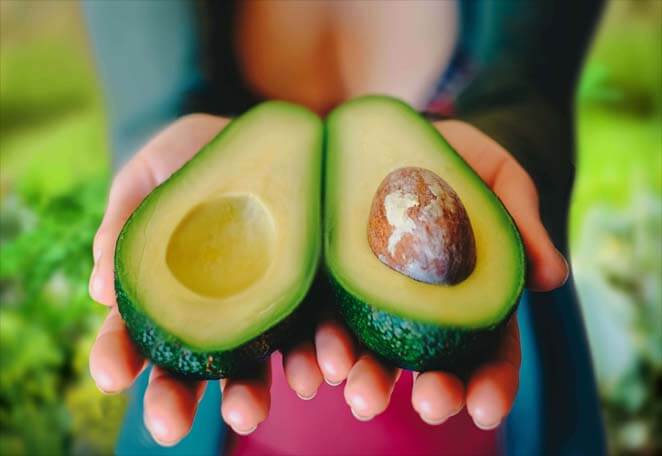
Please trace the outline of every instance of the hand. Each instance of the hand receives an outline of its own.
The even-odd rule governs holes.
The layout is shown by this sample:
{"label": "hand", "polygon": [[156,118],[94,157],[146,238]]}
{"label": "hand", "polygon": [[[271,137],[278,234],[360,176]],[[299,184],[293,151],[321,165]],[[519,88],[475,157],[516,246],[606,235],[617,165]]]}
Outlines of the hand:
{"label": "hand", "polygon": [[[227,123],[226,119],[205,115],[192,115],[180,119],[154,138],[122,169],[113,182],[105,215],[94,241],[95,266],[90,281],[90,293],[95,300],[111,307],[111,312],[101,328],[90,357],[90,371],[100,389],[108,393],[118,392],[129,387],[146,364],[132,343],[116,307],[113,285],[113,258],[115,241],[126,219],[149,192],[187,161]],[[501,198],[513,216],[522,233],[530,263],[530,288],[542,290],[551,289],[561,284],[567,274],[567,266],[550,242],[537,214],[537,197],[535,188],[526,174],[505,151],[475,129],[457,122],[446,122],[439,125],[442,132]],[[363,419],[372,417],[385,409],[399,370],[383,365],[367,354],[356,360],[354,344],[347,331],[339,324],[327,321],[317,329],[314,343],[304,343],[285,354],[283,362],[287,381],[301,398],[312,398],[323,379],[334,385],[346,379],[345,396],[355,415]],[[412,397],[414,407],[427,422],[436,423],[459,411],[466,403],[474,419],[483,427],[499,422],[508,412],[516,391],[519,362],[519,346],[516,324],[511,322],[509,335],[495,360],[477,371],[466,389],[455,376],[440,372],[428,372],[417,377]],[[198,402],[206,383],[178,380],[159,368],[153,368],[145,398],[145,423],[155,439],[165,445],[172,445],[184,437],[190,428]],[[260,377],[250,380],[227,380],[220,382],[224,391],[222,409],[223,418],[239,434],[251,432],[267,416],[270,403],[270,373],[267,365]]]}
{"label": "hand", "polygon": [[[229,120],[207,115],[191,115],[178,120],[155,137],[125,165],[115,178],[111,188],[107,208],[93,245],[94,267],[90,280],[90,294],[95,300],[112,308],[98,334],[90,355],[90,372],[98,387],[104,392],[114,393],[128,388],[147,363],[132,344],[116,305],[113,283],[113,259],[116,239],[125,221],[149,192],[178,169],[227,124]],[[198,402],[207,383],[178,380],[160,368],[153,368],[144,400],[146,426],[157,441],[165,445],[172,445],[185,436],[191,425]],[[249,431],[266,418],[269,406],[269,366],[265,366],[264,372],[259,378],[243,381],[228,380],[223,382],[224,394],[222,413],[227,423],[240,433]],[[312,353],[312,344],[298,350],[299,356],[289,362],[296,366],[309,361],[314,363],[314,358],[305,359],[305,353]],[[305,380],[316,384],[315,389],[323,381],[319,373],[317,379],[312,376]]]}
{"label": "hand", "polygon": [[[538,207],[538,195],[534,184],[526,172],[506,150],[474,127],[458,121],[437,122],[436,127],[502,201],[514,219],[522,236],[528,259],[528,288],[535,291],[549,291],[562,285],[568,277],[568,267],[566,261],[553,245],[540,219]],[[412,406],[428,424],[440,424],[466,407],[478,428],[491,429],[497,427],[511,409],[518,387],[521,355],[517,323],[514,317],[509,323],[501,346],[492,360],[479,367],[465,384],[455,375],[439,371],[416,374],[412,395]],[[358,419],[367,420],[384,411],[388,405],[393,388],[400,370],[384,364],[368,353],[355,357],[356,347],[341,325],[327,322],[318,328],[315,340],[318,366],[311,363],[290,368],[287,374],[290,385],[302,395],[313,395],[313,381],[299,387],[308,378],[317,378],[320,371],[328,383],[332,384],[347,380],[344,391],[345,399]]]}

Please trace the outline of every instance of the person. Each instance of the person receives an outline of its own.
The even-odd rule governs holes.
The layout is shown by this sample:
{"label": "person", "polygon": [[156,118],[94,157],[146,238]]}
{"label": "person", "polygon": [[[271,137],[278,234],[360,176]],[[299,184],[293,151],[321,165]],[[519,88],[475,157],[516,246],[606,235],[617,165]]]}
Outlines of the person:
{"label": "person", "polygon": [[[116,307],[113,285],[113,247],[122,225],[144,197],[179,168],[226,125],[229,119],[262,99],[277,98],[299,103],[322,115],[345,100],[366,93],[383,93],[401,98],[429,116],[437,128],[504,203],[521,232],[528,260],[527,294],[519,312],[523,344],[514,318],[497,354],[464,381],[446,372],[427,372],[408,376],[358,348],[345,328],[336,321],[320,321],[313,338],[281,355],[274,357],[258,378],[222,380],[222,418],[241,438],[231,443],[233,454],[427,454],[494,451],[496,435],[475,430],[495,429],[509,416],[520,387],[521,347],[525,357],[518,400],[505,432],[506,449],[523,454],[603,453],[604,441],[588,350],[577,305],[568,278],[566,222],[573,175],[572,101],[577,74],[602,2],[591,0],[574,5],[548,0],[535,3],[449,0],[437,2],[165,2],[85,3],[84,8],[108,102],[115,167],[120,168],[112,183],[106,211],[93,244],[94,268],[90,280],[90,296],[111,308],[90,354],[90,373],[101,390],[110,393],[128,389],[147,364],[131,342]],[[190,431],[205,382],[182,381],[154,366],[144,396],[144,421],[153,438],[163,445],[176,445]],[[286,383],[302,400],[320,396],[310,403],[295,402],[285,388]],[[349,412],[360,421],[373,421],[358,427]],[[437,427],[462,411],[462,417]]]}

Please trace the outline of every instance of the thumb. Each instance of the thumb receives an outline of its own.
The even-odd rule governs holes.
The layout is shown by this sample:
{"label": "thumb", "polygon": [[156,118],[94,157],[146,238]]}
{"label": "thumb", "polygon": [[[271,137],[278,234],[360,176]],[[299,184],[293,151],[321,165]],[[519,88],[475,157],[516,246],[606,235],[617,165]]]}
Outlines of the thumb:
{"label": "thumb", "polygon": [[538,195],[534,184],[528,175],[514,159],[510,158],[503,165],[496,176],[493,186],[493,190],[502,201],[512,216],[521,234],[528,260],[528,266],[527,287],[534,291],[550,291],[563,285],[568,278],[569,270],[568,263],[560,252],[556,249],[540,219],[538,205]]}
{"label": "thumb", "polygon": [[114,279],[114,251],[117,238],[125,222],[133,211],[154,187],[155,183],[144,161],[136,157],[125,165],[115,178],[111,187],[105,215],[93,241],[94,266],[89,280],[89,292],[92,299],[107,306],[115,306]]}

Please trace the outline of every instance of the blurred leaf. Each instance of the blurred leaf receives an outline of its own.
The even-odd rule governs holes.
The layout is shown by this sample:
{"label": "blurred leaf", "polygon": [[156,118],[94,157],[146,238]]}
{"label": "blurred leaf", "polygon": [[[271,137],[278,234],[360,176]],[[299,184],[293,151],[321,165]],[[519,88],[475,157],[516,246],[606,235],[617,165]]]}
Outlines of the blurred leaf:
{"label": "blurred leaf", "polygon": [[639,0],[635,1],[611,1],[599,29],[580,84],[580,101],[601,104],[612,108],[631,112],[640,115],[649,115],[662,109],[662,58],[662,3],[658,0]]}
{"label": "blurred leaf", "polygon": [[88,358],[91,347],[95,339],[94,334],[91,333],[78,341],[74,355],[74,371],[78,379],[66,392],[66,405],[72,420],[72,430],[74,437],[72,453],[81,455],[102,454],[111,454],[114,450],[117,433],[126,407],[127,399],[125,395],[105,395],[99,391],[90,376],[88,369]]}
{"label": "blurred leaf", "polygon": [[0,309],[0,369],[0,397],[3,404],[26,398],[43,401],[49,401],[54,399],[58,381],[58,370],[63,360],[58,347],[49,336],[48,332],[25,322],[21,317],[13,311]]}

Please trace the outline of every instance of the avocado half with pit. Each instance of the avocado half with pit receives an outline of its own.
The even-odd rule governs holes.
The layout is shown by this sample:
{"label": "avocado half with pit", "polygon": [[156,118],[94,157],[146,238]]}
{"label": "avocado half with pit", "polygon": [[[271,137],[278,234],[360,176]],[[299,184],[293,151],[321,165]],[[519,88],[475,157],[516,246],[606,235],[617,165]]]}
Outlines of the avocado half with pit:
{"label": "avocado half with pit", "polygon": [[320,207],[323,125],[318,117],[305,109],[283,102],[265,102],[233,121],[176,173],[150,193],[125,224],[118,239],[115,254],[115,287],[119,308],[131,336],[143,354],[156,364],[182,376],[207,379],[243,375],[278,347],[294,324],[302,302],[315,275],[321,250]]}
{"label": "avocado half with pit", "polygon": [[[416,370],[441,369],[460,372],[470,369],[497,346],[503,328],[516,307],[524,285],[525,265],[524,251],[519,234],[511,218],[499,200],[472,169],[451,147],[433,126],[403,102],[386,97],[368,96],[345,103],[330,114],[327,124],[327,141],[325,169],[325,215],[323,232],[325,261],[341,313],[349,327],[362,343],[384,359],[400,367]],[[388,263],[388,258],[376,254],[368,228],[375,213],[374,201],[389,201],[392,217],[407,226],[412,211],[420,202],[401,192],[376,200],[376,196],[391,188],[391,180],[412,171],[419,174],[438,176],[451,197],[461,201],[471,226],[472,236],[456,251],[465,256],[469,268],[455,267],[457,279],[448,283],[427,283],[423,273],[416,280]],[[378,233],[377,238],[394,234],[402,238],[403,229]],[[388,248],[393,240],[392,236],[383,242]]]}

